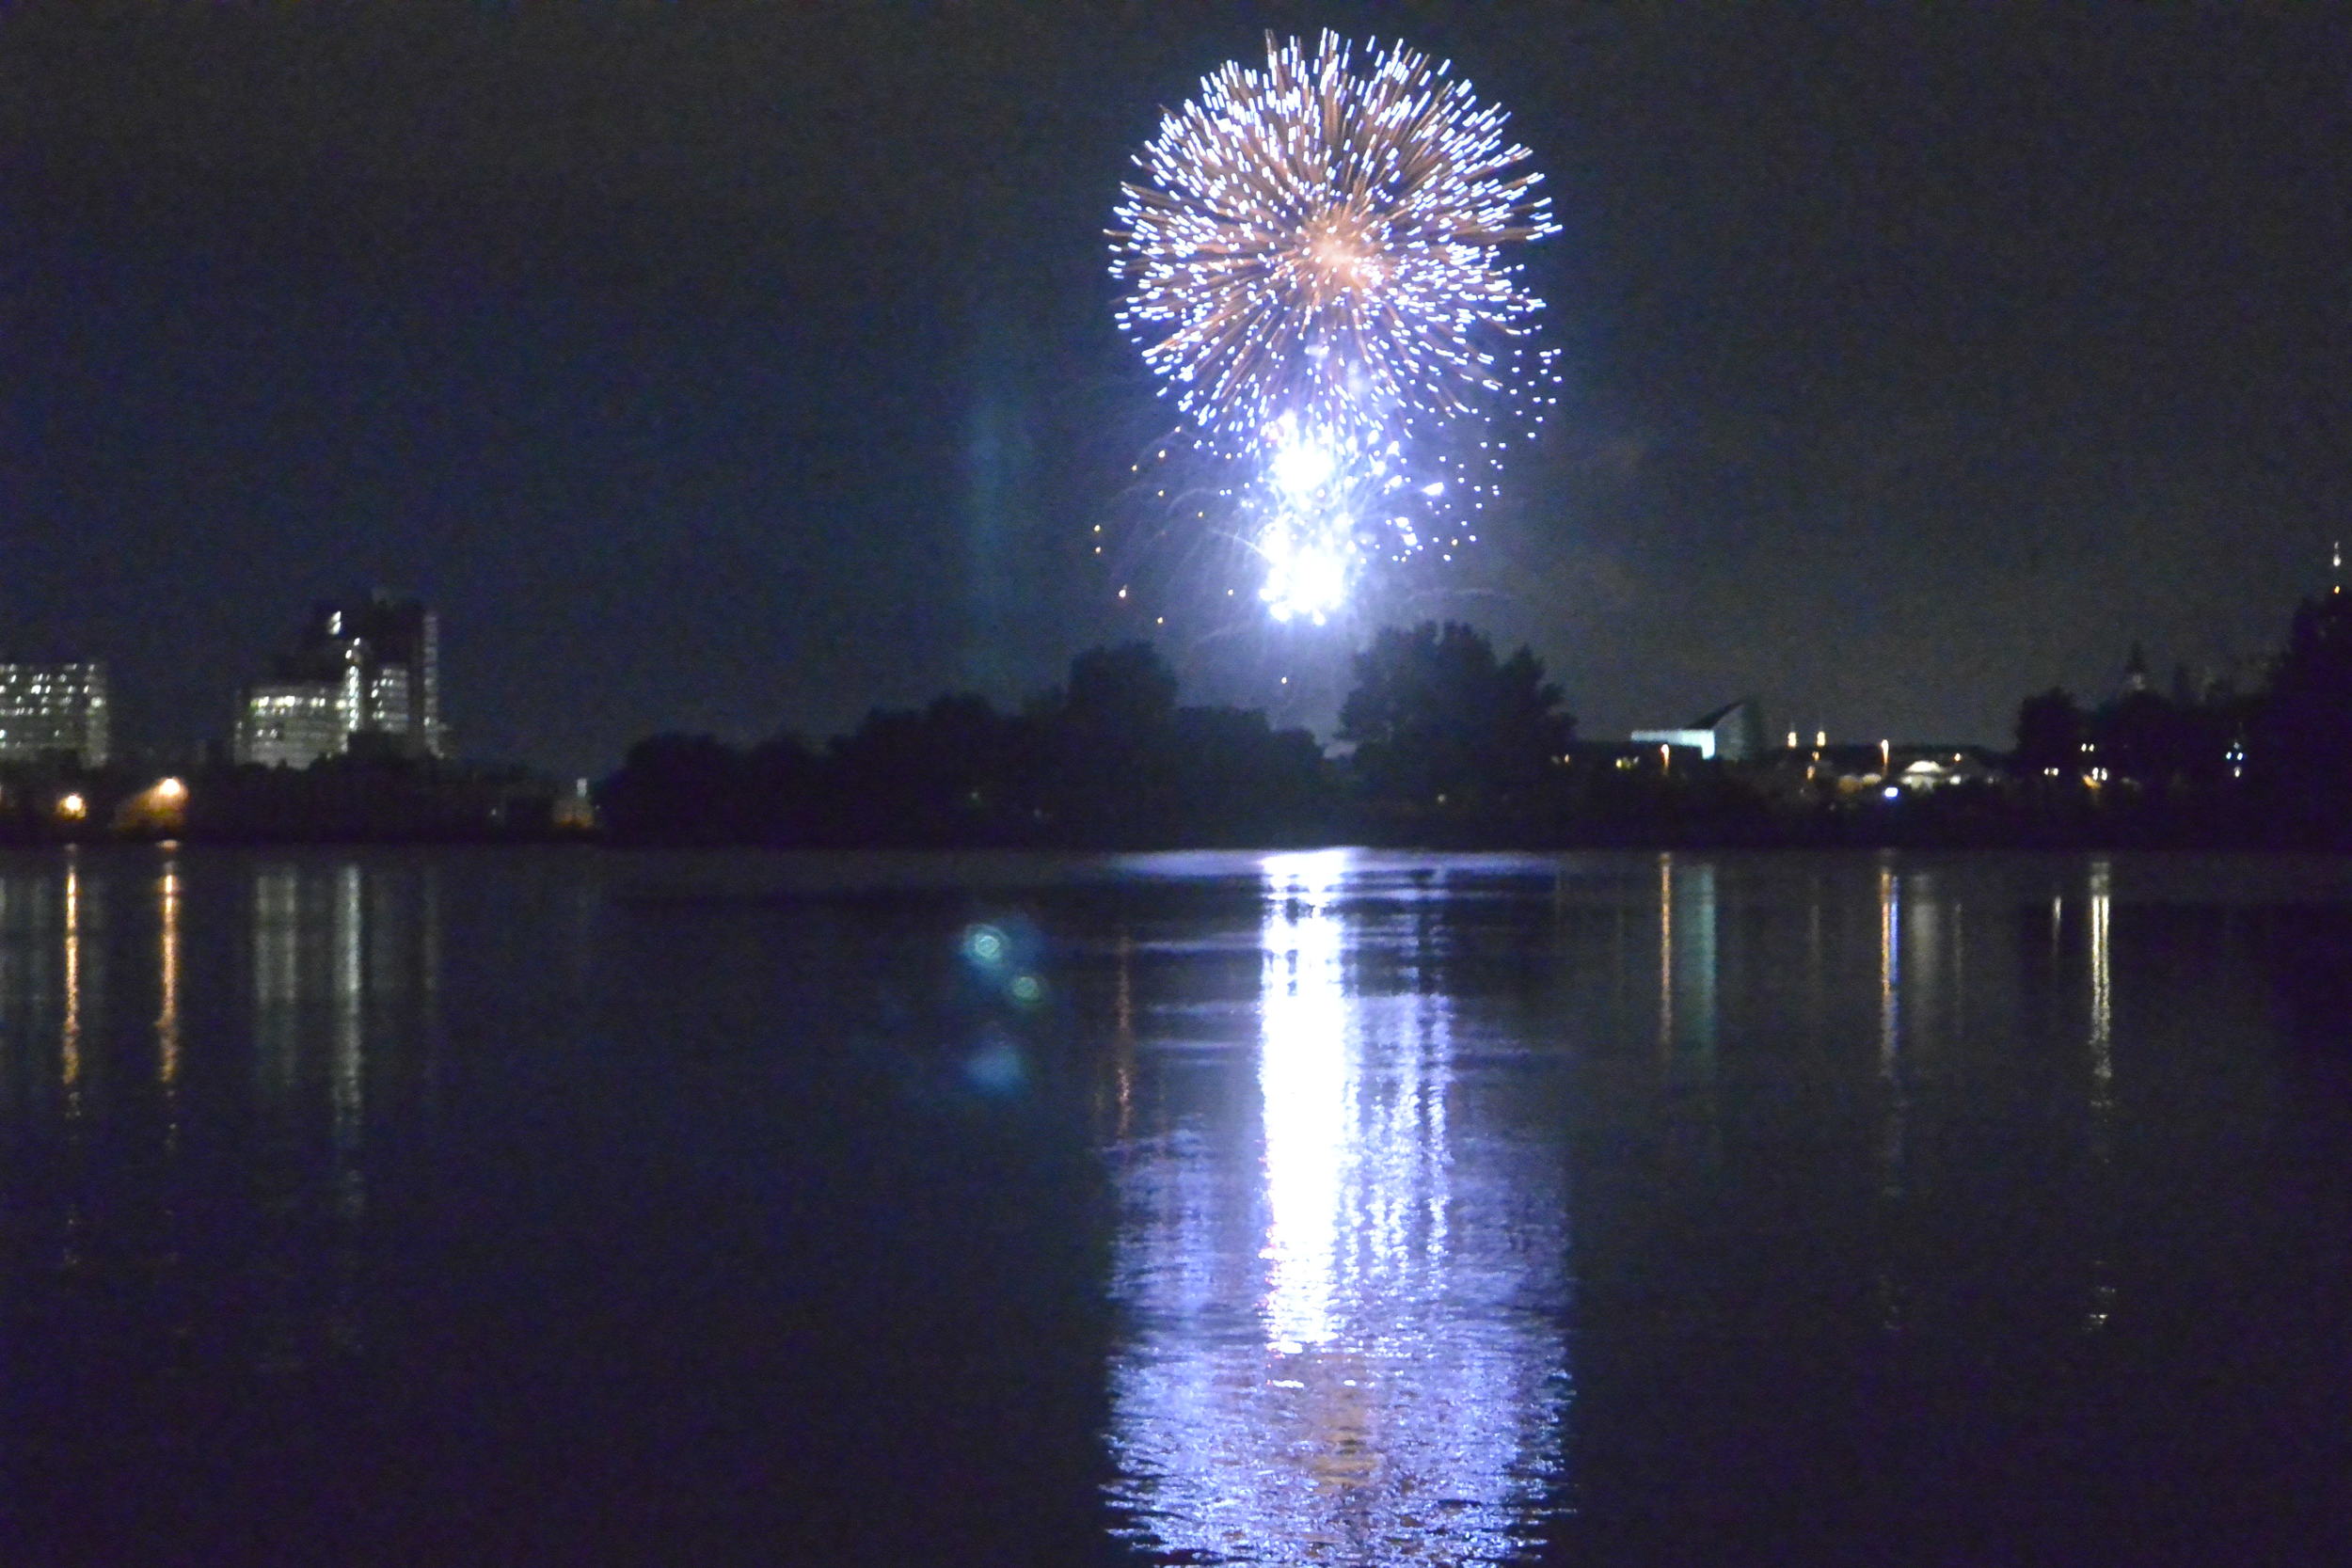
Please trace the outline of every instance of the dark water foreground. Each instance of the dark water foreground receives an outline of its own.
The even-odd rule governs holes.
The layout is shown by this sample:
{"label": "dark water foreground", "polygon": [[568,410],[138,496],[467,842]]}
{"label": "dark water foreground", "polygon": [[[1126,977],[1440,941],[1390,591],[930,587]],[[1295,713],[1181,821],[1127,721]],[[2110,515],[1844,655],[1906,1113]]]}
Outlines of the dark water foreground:
{"label": "dark water foreground", "polygon": [[1433,860],[1324,854],[1125,861],[665,859],[562,853],[271,856],[132,849],[0,859],[0,1563],[2272,1563],[2352,1560],[2352,865],[2343,862],[1651,856]]}

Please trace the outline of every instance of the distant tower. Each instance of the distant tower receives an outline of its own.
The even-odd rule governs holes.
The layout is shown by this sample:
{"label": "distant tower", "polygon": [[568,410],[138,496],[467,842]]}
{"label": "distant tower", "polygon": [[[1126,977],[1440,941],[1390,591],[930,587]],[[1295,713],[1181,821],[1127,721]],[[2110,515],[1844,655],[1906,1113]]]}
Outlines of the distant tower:
{"label": "distant tower", "polygon": [[2331,552],[2331,563],[2332,594],[2341,594],[2344,591],[2344,557],[2342,541],[2338,540],[2333,545]]}
{"label": "distant tower", "polygon": [[415,599],[397,599],[379,592],[365,600],[317,603],[290,650],[276,661],[272,679],[248,689],[236,745],[240,762],[299,767],[352,749],[356,739],[406,755],[441,756],[445,748],[438,678],[437,616]]}

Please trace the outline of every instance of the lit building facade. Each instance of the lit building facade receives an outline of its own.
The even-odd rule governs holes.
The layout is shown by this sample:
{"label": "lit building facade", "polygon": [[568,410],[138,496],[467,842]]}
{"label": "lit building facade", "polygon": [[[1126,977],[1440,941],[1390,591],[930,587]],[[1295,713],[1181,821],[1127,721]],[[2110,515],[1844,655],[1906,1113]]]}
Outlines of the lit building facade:
{"label": "lit building facade", "polygon": [[320,758],[343,752],[349,732],[348,705],[341,683],[311,681],[280,681],[261,683],[249,689],[234,739],[237,761],[266,766],[305,767]]}
{"label": "lit building facade", "polygon": [[1706,759],[1736,763],[1758,759],[1764,752],[1762,714],[1755,698],[1743,698],[1714,710],[1677,729],[1634,731],[1629,737],[1634,743],[1690,748]]}
{"label": "lit building facade", "polygon": [[437,616],[419,602],[378,594],[359,602],[323,602],[314,606],[291,651],[277,659],[273,678],[248,689],[238,724],[235,752],[239,762],[299,768],[361,744],[404,755],[437,757],[446,753],[438,679]]}
{"label": "lit building facade", "polygon": [[102,662],[0,663],[0,763],[71,760],[93,768],[108,759],[109,721],[106,673]]}

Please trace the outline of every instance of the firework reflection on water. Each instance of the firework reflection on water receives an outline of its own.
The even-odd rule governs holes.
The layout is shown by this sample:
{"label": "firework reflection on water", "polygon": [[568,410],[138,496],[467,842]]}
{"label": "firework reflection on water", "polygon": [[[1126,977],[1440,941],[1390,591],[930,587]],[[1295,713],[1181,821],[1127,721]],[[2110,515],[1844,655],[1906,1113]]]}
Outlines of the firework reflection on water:
{"label": "firework reflection on water", "polygon": [[[1556,1161],[1534,1156],[1459,1071],[1451,1003],[1420,984],[1431,953],[1406,915],[1348,909],[1350,857],[1342,852],[1268,858],[1253,1095],[1200,1101],[1256,1114],[1208,1111],[1168,1118],[1120,1151],[1123,1223],[1113,1287],[1128,1326],[1111,1369],[1111,1443],[1121,1475],[1112,1493],[1132,1541],[1178,1560],[1263,1564],[1506,1561],[1528,1546],[1556,1485],[1565,1360],[1555,1314],[1565,1294],[1565,1211]],[[1393,945],[1398,967],[1370,986],[1367,952]]]}

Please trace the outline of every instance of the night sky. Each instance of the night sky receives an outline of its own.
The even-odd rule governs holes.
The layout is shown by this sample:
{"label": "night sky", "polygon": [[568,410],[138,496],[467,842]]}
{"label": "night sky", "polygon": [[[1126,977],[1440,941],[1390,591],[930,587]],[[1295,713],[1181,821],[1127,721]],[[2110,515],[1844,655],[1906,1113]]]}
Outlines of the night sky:
{"label": "night sky", "polygon": [[[1153,633],[1196,694],[1327,723],[1349,650],[1378,622],[1448,614],[1538,649],[1590,736],[1672,721],[1754,691],[1774,730],[2006,742],[2018,698],[2057,682],[2104,697],[2137,639],[2164,677],[2258,659],[2352,522],[2352,24],[2338,7],[1267,6],[971,4],[12,8],[0,22],[0,649],[112,662],[125,741],[175,747],[228,732],[235,699],[314,598],[382,584],[442,611],[446,707],[466,754],[596,771],[656,729],[825,734],[953,687],[1017,699],[1089,642]],[[1433,49],[1507,107],[1548,178],[1562,232],[1526,253],[1564,373],[1561,408],[1509,472],[1509,498],[1441,591],[1366,600],[1361,621],[1319,629],[1243,625],[1221,607],[1226,577],[1122,606],[1089,531],[1123,515],[1128,465],[1173,419],[1112,324],[1102,231],[1130,153],[1221,59],[1324,24]]]}

